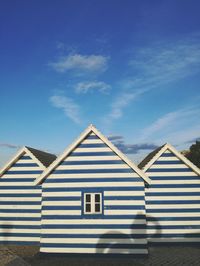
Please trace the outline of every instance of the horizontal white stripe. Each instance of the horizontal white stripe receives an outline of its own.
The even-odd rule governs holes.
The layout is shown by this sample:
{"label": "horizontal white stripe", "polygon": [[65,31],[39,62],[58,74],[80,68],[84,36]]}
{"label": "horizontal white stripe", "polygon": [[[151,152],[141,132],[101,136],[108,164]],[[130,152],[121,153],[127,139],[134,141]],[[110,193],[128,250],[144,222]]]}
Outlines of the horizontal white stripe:
{"label": "horizontal white stripe", "polygon": [[164,210],[171,209],[183,209],[187,208],[185,209],[196,208],[200,208],[200,204],[194,204],[196,205],[192,204],[159,204],[155,205],[157,204],[153,205],[149,204],[147,206],[146,204],[146,209],[166,209]]}
{"label": "horizontal white stripe", "polygon": [[81,201],[73,201],[69,200],[71,201],[65,200],[67,201],[44,201],[42,202],[42,206],[81,206]]}
{"label": "horizontal white stripe", "polygon": [[155,222],[151,221],[148,221],[148,225],[158,226],[156,225],[159,224],[160,226],[165,225],[192,225],[190,226],[195,225],[199,225],[200,221],[159,221]]}
{"label": "horizontal white stripe", "polygon": [[198,175],[194,172],[193,171],[189,172],[148,172],[150,173],[146,172],[146,173],[149,177],[154,176],[196,176]]}
{"label": "horizontal white stripe", "polygon": [[162,154],[168,154],[172,152],[168,150],[167,150]]}
{"label": "horizontal white stripe", "polygon": [[21,209],[28,210],[35,209],[39,209],[42,207],[39,205],[18,205],[12,204],[14,205],[0,205],[0,209],[5,209],[12,210],[10,209],[17,210],[23,210]]}
{"label": "horizontal white stripe", "polygon": [[104,206],[114,205],[112,206],[119,205],[121,206],[126,205],[134,206],[141,205],[145,205],[145,204],[144,200],[104,200]]}
{"label": "horizontal white stripe", "polygon": [[42,215],[39,213],[0,213],[0,217],[39,217]]}
{"label": "horizontal white stripe", "polygon": [[195,237],[193,238],[189,237],[191,238],[186,237],[188,238],[181,237],[183,238],[169,237],[171,238],[148,238],[149,242],[200,242],[200,238],[195,238]]}
{"label": "horizontal white stripe", "polygon": [[33,167],[13,167],[8,170],[17,171],[34,171],[43,170],[39,168],[41,167],[35,166]]}
{"label": "horizontal white stripe", "polygon": [[148,217],[199,217],[200,215],[200,213],[196,212],[193,212],[187,213],[183,211],[184,212],[178,213],[180,212],[174,213],[170,212],[166,213],[157,213],[147,214]]}
{"label": "horizontal white stripe", "polygon": [[5,198],[1,197],[0,198],[0,202],[4,202],[6,201],[15,203],[16,201],[21,202],[26,202],[24,201],[31,202],[37,202],[41,201],[41,198],[39,197],[3,197]]}
{"label": "horizontal white stripe", "polygon": [[39,176],[41,174],[4,174],[2,178],[2,179],[5,178],[20,178],[18,179],[23,178],[35,178]]}
{"label": "horizontal white stripe", "polygon": [[125,239],[117,238],[101,239],[101,240],[98,238],[41,238],[41,243],[61,243],[70,244],[74,243],[81,244],[89,244],[87,243],[94,244],[100,243],[103,244],[109,244],[113,243],[124,244],[146,244],[148,240],[144,239]]}
{"label": "horizontal white stripe", "polygon": [[198,180],[190,180],[190,178],[187,179],[189,180],[159,180],[155,181],[157,180],[153,180],[152,179],[151,184],[162,184],[160,185],[167,184],[173,184],[171,185],[178,184],[200,184],[200,179]]}
{"label": "horizontal white stripe", "polygon": [[22,164],[31,163],[36,163],[31,159],[26,159],[22,160],[24,159],[20,159],[16,162],[19,163],[24,163]]}
{"label": "horizontal white stripe", "polygon": [[73,169],[77,170],[82,169],[129,169],[130,167],[128,165],[124,163],[125,164],[105,164],[101,165],[99,164],[91,165],[93,164],[89,165],[61,165],[56,168],[56,170],[69,170]]}
{"label": "horizontal white stripe", "polygon": [[71,196],[73,197],[77,196],[81,196],[81,191],[77,191],[71,192],[66,191],[64,192],[43,192],[42,195],[44,197],[56,197],[60,196],[71,197]]}
{"label": "horizontal white stripe", "polygon": [[22,229],[12,228],[4,229],[0,228],[0,233],[39,233],[40,231],[40,229]]}
{"label": "horizontal white stripe", "polygon": [[105,183],[103,182],[100,183],[96,182],[83,182],[71,183],[66,182],[64,183],[47,183],[43,186],[46,188],[48,188],[55,187],[53,188],[60,187],[66,187],[70,188],[77,187],[142,187],[141,182],[106,182]]}
{"label": "horizontal white stripe", "polygon": [[75,155],[75,152],[111,152],[112,150],[108,147],[99,147],[95,148],[76,148],[74,153]]}
{"label": "horizontal white stripe", "polygon": [[94,161],[109,160],[119,160],[119,157],[115,155],[111,156],[70,156],[65,159],[65,161]]}
{"label": "horizontal white stripe", "polygon": [[144,196],[144,191],[104,191],[104,196]]}
{"label": "horizontal white stripe", "polygon": [[99,143],[104,144],[101,139],[86,139],[82,141],[81,144],[95,144]]}
{"label": "horizontal white stripe", "polygon": [[160,165],[158,164],[154,164],[149,168],[152,169],[161,169],[159,168],[164,169],[172,169],[176,168],[174,169],[181,168],[187,168],[189,167],[184,164],[164,164]]}
{"label": "horizontal white stripe", "polygon": [[145,189],[146,191],[147,192],[200,192],[200,188],[149,188]]}
{"label": "horizontal white stripe", "polygon": [[171,156],[167,157],[158,157],[160,158],[156,161],[178,161],[180,160],[176,157],[174,156]]}
{"label": "horizontal white stripe", "polygon": [[[87,230],[83,228],[81,229],[74,228],[64,229],[51,229],[43,228],[42,230],[42,234],[54,234],[56,237],[56,234],[77,234],[75,235],[82,234],[108,234],[109,231],[109,235],[112,230],[104,228],[105,229],[97,228],[91,228]],[[146,232],[146,230],[144,229],[138,229],[132,230],[134,229],[127,229],[122,228],[114,230],[113,229],[113,234],[119,233],[120,234],[132,234],[130,233],[139,234],[145,234]]]}
{"label": "horizontal white stripe", "polygon": [[145,210],[104,210],[104,214],[109,216],[110,215],[145,215]]}
{"label": "horizontal white stripe", "polygon": [[1,187],[6,186],[12,186],[10,187],[15,186],[19,186],[20,189],[20,186],[28,186],[33,185],[34,180],[33,182],[7,182],[1,183]]}
{"label": "horizontal white stripe", "polygon": [[42,215],[81,215],[81,210],[42,210]]}
{"label": "horizontal white stripe", "polygon": [[20,241],[18,242],[23,241],[31,242],[34,241],[38,241],[38,242],[40,241],[40,237],[21,237],[7,236],[3,237],[3,236],[1,237],[0,235],[0,241]]}
{"label": "horizontal white stripe", "polygon": [[[61,174],[51,174],[48,178],[49,181],[52,178],[102,178],[108,177],[112,178],[123,177],[139,177],[136,173],[132,172],[134,173],[83,173],[65,174],[67,173]],[[142,177],[140,183],[143,184]]]}
{"label": "horizontal white stripe", "polygon": [[[192,229],[187,228],[183,229],[161,229],[161,233],[163,234],[172,233],[180,234],[178,233],[182,234],[183,232],[183,234],[190,233],[199,233],[199,229]],[[150,234],[160,234],[160,230],[158,229],[147,229],[147,233]]]}
{"label": "horizontal white stripe", "polygon": [[11,226],[14,225],[38,225],[38,227],[41,223],[41,221],[1,221],[0,219],[0,226],[3,225],[7,225]]}
{"label": "horizontal white stripe", "polygon": [[134,224],[145,224],[146,222],[146,220],[144,219],[122,219],[101,219],[64,219],[60,220],[60,219],[58,220],[42,220],[42,224],[78,224],[76,225],[83,224],[87,225],[90,224],[100,225],[103,224],[114,224],[118,225],[127,224],[133,225],[132,224],[134,220]]}
{"label": "horizontal white stripe", "polygon": [[147,196],[145,197],[147,201],[156,200],[154,201],[167,200],[173,201],[176,200],[200,200],[200,196]]}
{"label": "horizontal white stripe", "polygon": [[28,189],[28,190],[23,189],[25,188],[21,189],[20,190],[20,185],[18,189],[3,189],[1,190],[0,188],[0,193],[3,197],[4,194],[13,194],[14,197],[14,194],[20,194],[29,196],[27,195],[29,194],[37,194],[41,193],[41,189],[35,190],[37,189],[32,190]]}
{"label": "horizontal white stripe", "polygon": [[146,254],[148,253],[147,249],[105,249],[87,248],[59,248],[45,248],[41,247],[40,250],[40,252],[57,253],[102,253],[100,254],[106,253],[110,253],[119,254],[121,253],[126,254]]}

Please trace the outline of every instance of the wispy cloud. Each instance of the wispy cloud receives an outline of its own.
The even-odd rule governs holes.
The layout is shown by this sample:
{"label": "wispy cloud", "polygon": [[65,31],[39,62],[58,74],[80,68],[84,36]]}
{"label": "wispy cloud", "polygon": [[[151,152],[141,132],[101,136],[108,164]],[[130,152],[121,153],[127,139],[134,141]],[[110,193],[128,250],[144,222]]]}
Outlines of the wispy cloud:
{"label": "wispy cloud", "polygon": [[137,98],[152,90],[159,89],[164,89],[167,84],[186,78],[199,72],[200,72],[200,47],[199,36],[191,36],[190,39],[180,41],[172,43],[161,43],[153,45],[151,47],[139,49],[132,54],[129,63],[129,75],[125,79],[121,80],[119,84],[122,89],[121,93],[114,98],[111,104],[111,111],[107,115],[106,119],[111,122],[122,117],[124,110]]}
{"label": "wispy cloud", "polygon": [[124,142],[123,136],[118,135],[114,135],[109,137],[109,140],[113,142],[113,144],[117,146],[123,153],[128,154],[138,154],[140,151],[145,150],[154,150],[154,149],[158,148],[158,146],[154,144],[150,143],[131,144],[128,144]]}
{"label": "wispy cloud", "polygon": [[55,95],[51,96],[49,100],[50,100],[51,104],[55,107],[60,109],[63,110],[64,114],[74,122],[77,124],[79,124],[81,123],[80,114],[80,110],[79,105],[75,103],[73,99],[65,96],[63,95]]}
{"label": "wispy cloud", "polygon": [[102,72],[106,70],[108,65],[108,57],[101,55],[93,55],[95,54],[89,55],[84,55],[76,53],[77,54],[68,54],[70,55],[60,57],[56,62],[52,62],[49,64],[52,68],[58,72],[65,73],[69,71],[71,71],[75,74],[79,74],[77,75],[88,73],[97,73]]}
{"label": "wispy cloud", "polygon": [[86,81],[84,82],[79,82],[75,87],[75,91],[78,93],[84,93],[84,94],[88,92],[94,92],[98,91],[104,93],[108,93],[110,91],[111,87],[110,85],[104,82],[98,81]]}
{"label": "wispy cloud", "polygon": [[20,147],[18,145],[7,143],[0,143],[0,147],[3,147],[11,149],[17,149]]}

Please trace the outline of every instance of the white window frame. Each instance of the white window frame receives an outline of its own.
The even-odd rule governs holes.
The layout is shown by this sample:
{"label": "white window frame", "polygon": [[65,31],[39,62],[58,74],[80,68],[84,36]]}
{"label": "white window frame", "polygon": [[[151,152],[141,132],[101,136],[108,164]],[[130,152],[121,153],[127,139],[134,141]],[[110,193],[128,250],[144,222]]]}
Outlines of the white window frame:
{"label": "white window frame", "polygon": [[[90,215],[93,214],[102,214],[102,193],[100,192],[95,192],[91,193],[89,192],[85,192],[84,195],[83,200],[84,198],[84,206],[83,211],[84,209],[84,214]],[[95,211],[95,204],[98,204],[96,203],[100,204],[100,211],[96,212],[98,211]],[[91,208],[91,211],[89,212],[86,211],[86,204],[90,204]],[[95,195],[100,195],[100,202],[95,202]],[[90,202],[86,202],[86,196],[89,195],[90,195],[90,200],[91,198]]]}

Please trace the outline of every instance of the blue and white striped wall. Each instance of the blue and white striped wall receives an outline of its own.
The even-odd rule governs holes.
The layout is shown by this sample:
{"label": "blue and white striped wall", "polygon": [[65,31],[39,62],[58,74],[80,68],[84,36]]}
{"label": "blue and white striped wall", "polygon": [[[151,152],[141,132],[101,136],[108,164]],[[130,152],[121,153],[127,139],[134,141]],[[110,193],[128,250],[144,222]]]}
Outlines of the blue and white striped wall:
{"label": "blue and white striped wall", "polygon": [[41,186],[35,186],[34,183],[35,178],[39,176],[43,171],[42,167],[37,164],[34,159],[29,156],[31,155],[24,152],[22,154],[14,164],[12,164],[8,170],[0,177],[0,243],[9,244],[20,244],[39,245],[40,241],[40,234],[41,212]]}
{"label": "blue and white striped wall", "polygon": [[[90,132],[78,146],[66,157],[62,159],[58,165],[47,177],[42,184],[42,218],[41,241],[40,251],[52,253],[97,253],[140,254],[147,254],[146,223],[146,219],[144,195],[144,183],[143,179],[94,133]],[[103,214],[99,215],[87,216],[83,214],[83,192],[95,192],[100,191],[103,195]]]}
{"label": "blue and white striped wall", "polygon": [[200,242],[200,176],[180,159],[169,149],[166,149],[146,171],[151,180],[151,184],[146,189],[146,201],[147,223],[148,242]]}

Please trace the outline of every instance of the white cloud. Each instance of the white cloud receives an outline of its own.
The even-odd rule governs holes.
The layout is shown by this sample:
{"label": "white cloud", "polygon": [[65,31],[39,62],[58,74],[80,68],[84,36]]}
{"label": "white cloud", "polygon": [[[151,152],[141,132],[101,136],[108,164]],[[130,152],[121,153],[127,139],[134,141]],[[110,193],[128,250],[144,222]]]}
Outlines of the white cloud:
{"label": "white cloud", "polygon": [[69,55],[61,57],[55,62],[50,63],[49,65],[58,72],[64,73],[70,71],[72,71],[77,74],[102,72],[106,70],[108,62],[108,57],[100,55],[89,55],[73,54],[69,54]]}
{"label": "white cloud", "polygon": [[111,88],[112,87],[104,82],[96,81],[87,81],[85,82],[79,82],[75,87],[75,91],[78,93],[86,93],[92,91],[99,91],[103,93],[107,93]]}
{"label": "white cloud", "polygon": [[78,124],[82,123],[81,122],[80,115],[79,105],[76,104],[73,99],[70,98],[62,95],[55,95],[50,97],[50,101],[53,106],[60,109],[64,111],[65,115],[69,118],[74,122]]}

